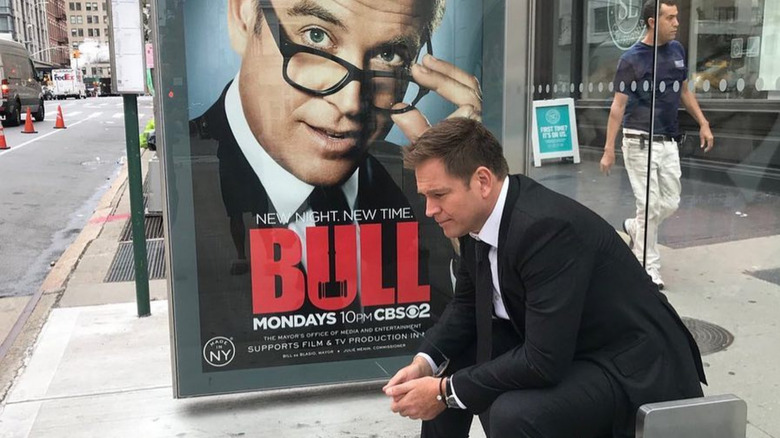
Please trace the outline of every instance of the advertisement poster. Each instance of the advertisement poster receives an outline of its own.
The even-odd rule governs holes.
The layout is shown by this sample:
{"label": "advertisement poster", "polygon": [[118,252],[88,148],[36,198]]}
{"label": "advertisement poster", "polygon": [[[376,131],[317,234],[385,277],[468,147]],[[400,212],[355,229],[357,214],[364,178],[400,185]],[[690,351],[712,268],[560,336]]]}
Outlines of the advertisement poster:
{"label": "advertisement poster", "polygon": [[422,199],[416,192],[413,172],[403,169],[401,151],[409,141],[397,127],[396,118],[414,109],[434,123],[457,111],[456,99],[418,85],[411,68],[428,54],[452,65],[452,77],[481,77],[481,1],[403,0],[367,2],[355,0],[191,0],[183,3],[187,98],[195,248],[198,319],[202,373],[209,373],[413,355],[422,340],[419,335],[436,321],[451,296],[457,255],[452,243],[426,214]]}

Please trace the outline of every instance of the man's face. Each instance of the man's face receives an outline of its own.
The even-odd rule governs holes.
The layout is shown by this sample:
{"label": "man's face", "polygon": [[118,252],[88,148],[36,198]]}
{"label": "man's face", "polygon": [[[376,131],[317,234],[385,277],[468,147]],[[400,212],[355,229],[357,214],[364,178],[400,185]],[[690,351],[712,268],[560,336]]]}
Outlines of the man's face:
{"label": "man's face", "polygon": [[[254,135],[267,152],[283,167],[301,180],[313,185],[335,185],[349,177],[362,159],[370,142],[385,137],[391,126],[390,116],[373,108],[370,92],[355,80],[334,94],[318,97],[293,88],[282,76],[283,58],[268,25],[263,21],[260,35],[254,33],[253,24],[249,23],[244,48],[233,42],[243,58],[239,78],[241,100],[246,118]],[[293,43],[314,48],[334,55],[364,70],[371,69],[379,63],[413,63],[423,39],[423,31],[430,15],[431,0],[272,0],[273,8],[285,33]],[[251,0],[230,0],[236,4],[255,3]],[[315,67],[310,75],[317,75]]]}
{"label": "man's face", "polygon": [[660,8],[658,22],[658,45],[662,45],[668,43],[676,38],[679,25],[678,16],[678,10],[677,6],[671,6],[661,3]]}
{"label": "man's face", "polygon": [[476,173],[467,183],[461,179],[453,176],[447,172],[443,163],[440,159],[428,159],[415,168],[418,192],[426,198],[426,216],[434,218],[448,238],[460,237],[470,232],[478,232],[489,216],[492,207],[483,195]]}

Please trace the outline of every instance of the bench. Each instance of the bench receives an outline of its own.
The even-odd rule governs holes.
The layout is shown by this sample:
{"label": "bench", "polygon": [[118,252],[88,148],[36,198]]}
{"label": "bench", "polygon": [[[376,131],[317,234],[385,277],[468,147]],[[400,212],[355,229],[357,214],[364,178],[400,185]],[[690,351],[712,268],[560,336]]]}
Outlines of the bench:
{"label": "bench", "polygon": [[636,438],[746,438],[747,406],[744,400],[730,394],[713,396],[646,404],[641,406],[638,411],[636,423]]}

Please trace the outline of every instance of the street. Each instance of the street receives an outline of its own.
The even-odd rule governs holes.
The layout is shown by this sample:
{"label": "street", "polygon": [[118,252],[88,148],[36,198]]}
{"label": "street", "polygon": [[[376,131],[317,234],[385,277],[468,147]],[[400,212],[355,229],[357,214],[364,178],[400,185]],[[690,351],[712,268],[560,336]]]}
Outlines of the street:
{"label": "street", "polygon": [[[122,97],[91,97],[84,100],[46,101],[46,121],[33,123],[37,134],[22,134],[24,126],[4,128],[5,140],[10,149],[0,151],[0,297],[32,295],[44,280],[51,266],[76,237],[84,226],[99,199],[117,175],[126,157]],[[141,129],[153,117],[152,98],[145,96],[138,99],[139,122]],[[54,129],[58,104],[62,109],[66,129]]]}

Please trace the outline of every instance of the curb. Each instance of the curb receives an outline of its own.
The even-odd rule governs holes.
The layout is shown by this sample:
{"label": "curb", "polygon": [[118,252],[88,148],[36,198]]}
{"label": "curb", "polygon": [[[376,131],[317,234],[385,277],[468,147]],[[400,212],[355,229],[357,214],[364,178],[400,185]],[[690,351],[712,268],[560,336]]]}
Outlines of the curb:
{"label": "curb", "polygon": [[113,183],[100,199],[92,215],[79,234],[58,259],[38,290],[33,294],[6,338],[0,345],[0,402],[4,401],[14,381],[26,364],[40,332],[52,308],[56,305],[65,289],[67,282],[89,245],[101,234],[103,227],[117,207],[127,181],[127,163],[126,160]]}

